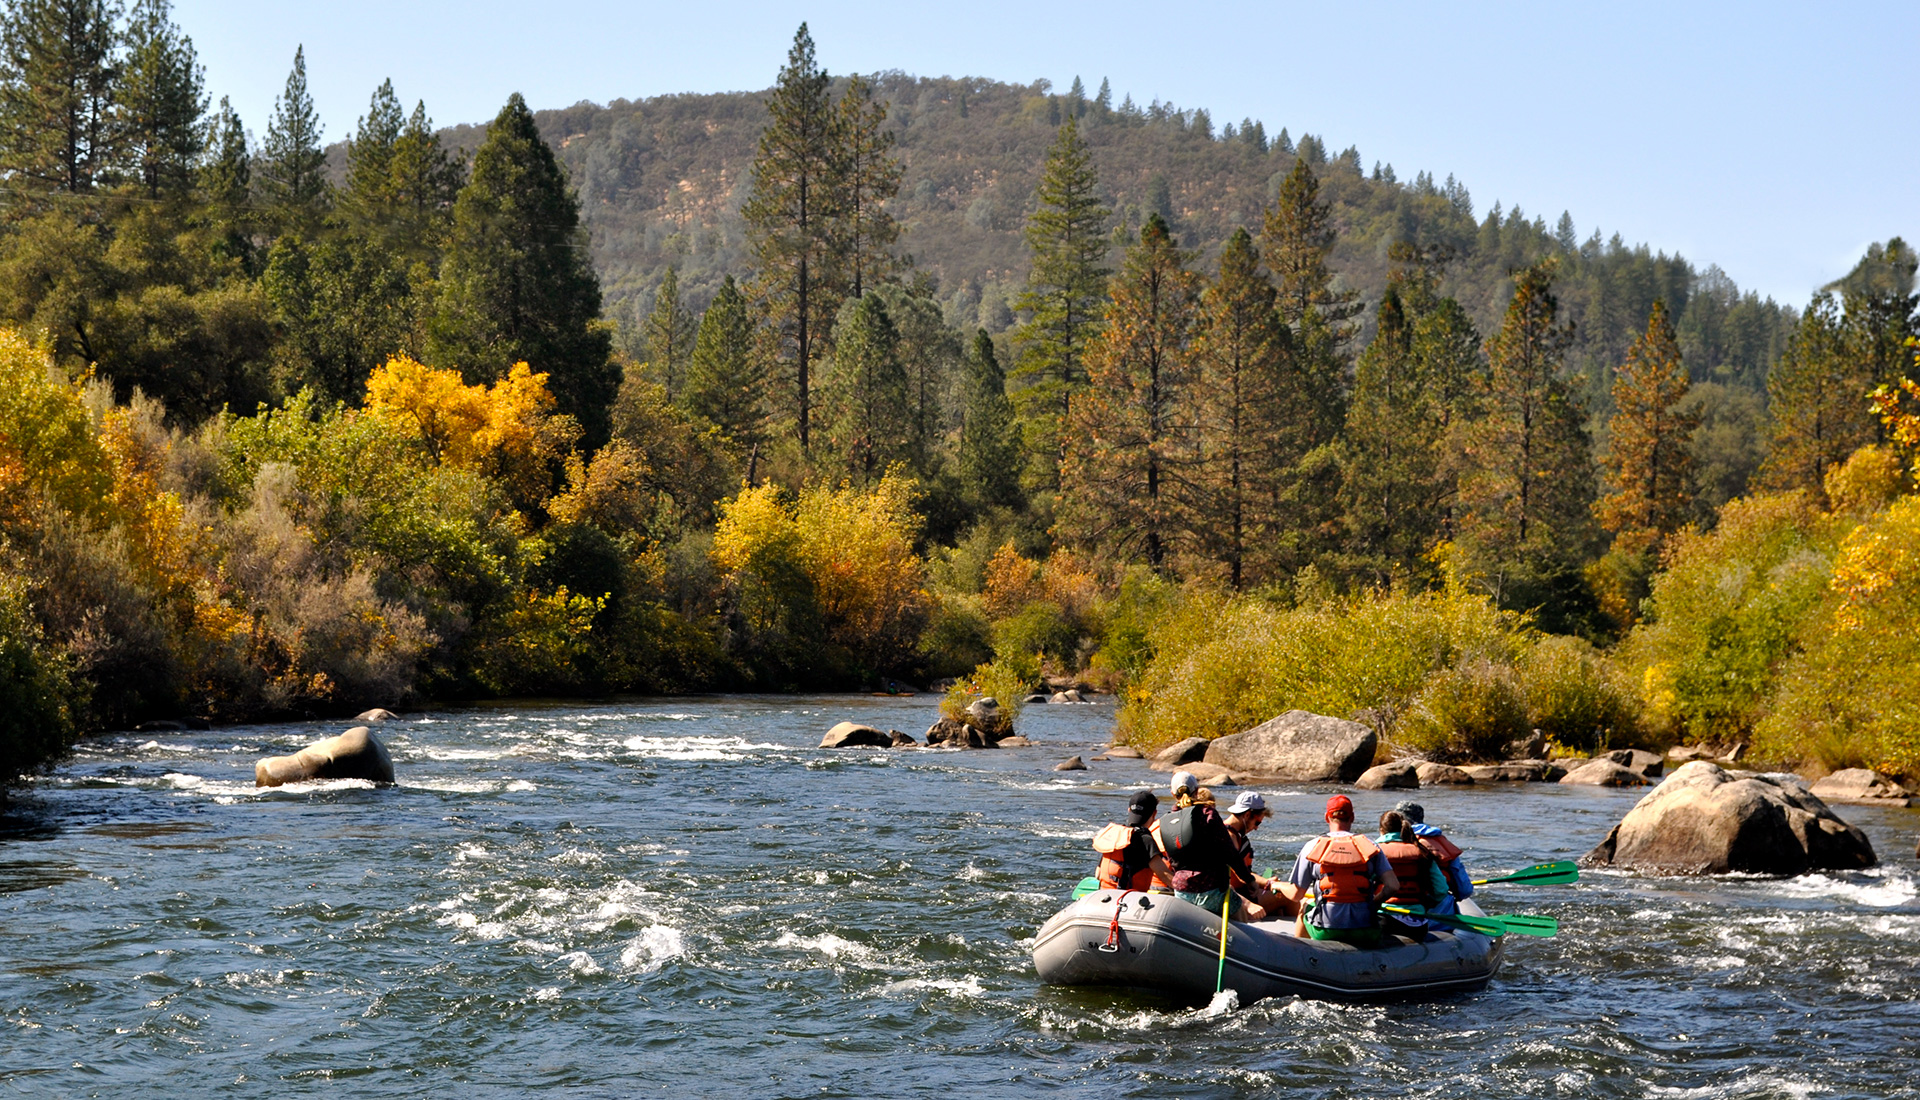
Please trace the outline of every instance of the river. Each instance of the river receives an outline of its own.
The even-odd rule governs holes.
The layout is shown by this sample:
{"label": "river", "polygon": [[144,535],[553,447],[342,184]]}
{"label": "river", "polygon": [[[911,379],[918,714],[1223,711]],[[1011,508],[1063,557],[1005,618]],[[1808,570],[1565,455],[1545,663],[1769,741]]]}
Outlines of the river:
{"label": "river", "polygon": [[[843,717],[920,734],[934,717],[934,697],[699,697],[622,703],[498,706],[416,715],[383,728],[402,782],[393,790],[339,782],[256,792],[252,762],[338,731],[335,723],[97,737],[17,804],[0,835],[0,1094],[56,1096],[596,1096],[995,1097],[1880,1097],[1920,1095],[1920,915],[1913,849],[1920,811],[1840,808],[1870,834],[1883,865],[1861,874],[1671,880],[1591,871],[1577,887],[1485,888],[1483,906],[1559,917],[1558,938],[1516,940],[1487,992],[1371,1007],[1278,998],[1222,1014],[1144,994],[1040,987],[1028,956],[1031,935],[1094,862],[1086,838],[1122,811],[1126,792],[1165,778],[1130,760],[1054,773],[1066,754],[1097,752],[1112,725],[1109,705],[1029,707],[1020,724],[1042,747],[1003,751],[815,750],[821,732]],[[1421,791],[1421,801],[1483,870],[1579,856],[1635,802],[1634,791],[1535,785]],[[1276,815],[1254,838],[1263,864],[1283,865],[1315,830],[1326,786],[1267,790]],[[1391,805],[1392,793],[1354,792],[1363,819]]]}

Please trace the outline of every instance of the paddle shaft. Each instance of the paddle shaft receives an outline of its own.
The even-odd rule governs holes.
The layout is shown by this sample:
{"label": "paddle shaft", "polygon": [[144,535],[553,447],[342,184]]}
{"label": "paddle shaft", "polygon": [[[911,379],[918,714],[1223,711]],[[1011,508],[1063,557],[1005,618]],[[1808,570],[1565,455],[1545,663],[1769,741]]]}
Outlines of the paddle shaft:
{"label": "paddle shaft", "polygon": [[1221,925],[1219,957],[1216,980],[1216,995],[1224,988],[1224,964],[1227,946],[1229,918],[1232,890],[1226,887],[1223,891],[1223,903],[1221,915]]}

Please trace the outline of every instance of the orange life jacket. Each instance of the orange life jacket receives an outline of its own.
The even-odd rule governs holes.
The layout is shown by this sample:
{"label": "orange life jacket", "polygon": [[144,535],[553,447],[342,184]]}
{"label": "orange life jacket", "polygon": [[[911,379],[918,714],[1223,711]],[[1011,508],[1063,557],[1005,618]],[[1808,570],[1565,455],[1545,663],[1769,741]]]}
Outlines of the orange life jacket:
{"label": "orange life jacket", "polygon": [[[1173,893],[1173,887],[1170,880],[1161,874],[1159,870],[1150,868],[1150,889],[1164,893]],[[1160,855],[1165,856],[1165,847],[1160,835],[1161,818],[1157,817],[1148,825],[1155,850]]]}
{"label": "orange life jacket", "polygon": [[1443,834],[1418,836],[1418,841],[1442,865],[1462,856],[1463,851]]}
{"label": "orange life jacket", "polygon": [[1134,841],[1135,827],[1115,823],[1106,825],[1093,837],[1093,847],[1102,857],[1095,876],[1102,888],[1144,891],[1151,885],[1153,876],[1149,867],[1138,868],[1121,880],[1125,873],[1124,858]]}
{"label": "orange life jacket", "polygon": [[1324,903],[1364,903],[1372,901],[1376,883],[1371,865],[1372,857],[1381,850],[1368,838],[1357,834],[1342,837],[1322,836],[1311,842],[1305,852],[1306,858],[1320,867],[1321,875],[1315,886],[1317,897]]}
{"label": "orange life jacket", "polygon": [[1385,854],[1399,882],[1399,887],[1384,900],[1401,903],[1417,903],[1424,906],[1434,904],[1439,900],[1433,893],[1430,866],[1434,857],[1419,841],[1387,841],[1378,847]]}

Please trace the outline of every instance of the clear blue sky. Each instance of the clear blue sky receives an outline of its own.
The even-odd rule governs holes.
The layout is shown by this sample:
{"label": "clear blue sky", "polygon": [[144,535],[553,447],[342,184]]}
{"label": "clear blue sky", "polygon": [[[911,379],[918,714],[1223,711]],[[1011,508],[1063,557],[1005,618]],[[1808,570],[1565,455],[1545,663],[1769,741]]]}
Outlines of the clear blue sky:
{"label": "clear blue sky", "polygon": [[390,76],[406,104],[422,98],[437,123],[485,121],[515,89],[537,108],[675,93],[756,89],[770,85],[799,21],[810,21],[822,63],[833,73],[895,69],[922,75],[975,75],[1017,82],[1111,79],[1115,94],[1209,109],[1217,124],[1251,115],[1276,131],[1321,133],[1334,150],[1357,144],[1366,162],[1389,161],[1404,180],[1421,169],[1462,178],[1482,213],[1496,200],[1554,219],[1570,210],[1583,238],[1594,228],[1722,267],[1741,284],[1798,307],[1815,287],[1842,274],[1872,240],[1920,236],[1920,127],[1914,123],[1920,3],[1572,4],[1007,3],[689,2],[354,0],[296,4],[179,0],[175,18],[197,43],[213,96],[228,95],[255,134],[262,133],[298,43],[306,46],[310,82],[330,140],[348,134],[380,80]]}

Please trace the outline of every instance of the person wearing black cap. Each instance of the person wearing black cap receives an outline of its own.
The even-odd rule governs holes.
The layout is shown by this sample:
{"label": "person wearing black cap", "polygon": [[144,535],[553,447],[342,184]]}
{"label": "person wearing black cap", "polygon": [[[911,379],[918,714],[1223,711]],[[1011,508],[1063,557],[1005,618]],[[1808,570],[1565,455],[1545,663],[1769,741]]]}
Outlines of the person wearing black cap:
{"label": "person wearing black cap", "polygon": [[1158,807],[1157,797],[1150,791],[1140,791],[1131,796],[1125,823],[1105,825],[1094,837],[1093,847],[1102,856],[1096,876],[1101,888],[1147,891],[1157,871],[1164,878],[1171,877],[1171,873],[1147,826],[1153,819]]}

